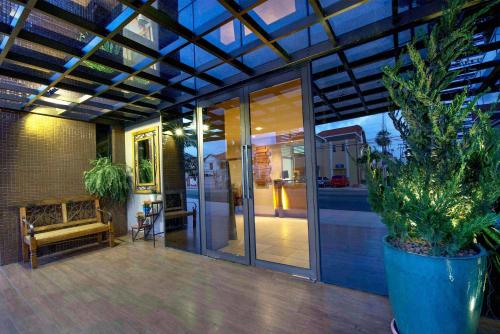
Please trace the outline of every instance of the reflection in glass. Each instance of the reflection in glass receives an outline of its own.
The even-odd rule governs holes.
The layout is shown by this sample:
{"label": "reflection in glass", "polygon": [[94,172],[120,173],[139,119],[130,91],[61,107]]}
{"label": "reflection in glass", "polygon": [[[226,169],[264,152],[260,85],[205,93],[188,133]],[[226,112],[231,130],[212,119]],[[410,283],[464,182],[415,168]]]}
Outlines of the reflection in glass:
{"label": "reflection in glass", "polygon": [[171,247],[196,253],[201,253],[201,240],[199,219],[198,160],[198,153],[195,110],[194,105],[186,105],[179,108],[165,112],[162,116],[162,141],[164,198],[165,216],[165,245]]}
{"label": "reflection in glass", "polygon": [[253,191],[255,218],[256,250],[256,259],[305,268],[309,268],[309,254],[306,177],[304,146],[304,134],[302,110],[302,97],[300,79],[268,88],[250,94],[250,106],[253,182]]}
{"label": "reflection in glass", "polygon": [[147,184],[153,182],[153,171],[152,154],[150,145],[150,141],[148,139],[144,139],[137,142],[138,157],[139,163],[139,184]]}
{"label": "reflection in glass", "polygon": [[326,282],[381,294],[387,294],[384,272],[382,238],[387,233],[387,229],[378,214],[374,213],[369,205],[363,154],[363,148],[368,145],[375,151],[390,155],[396,159],[401,158],[404,146],[386,114],[379,114],[325,124],[317,119],[316,132],[316,156],[318,176],[318,197],[322,279]]}
{"label": "reflection in glass", "polygon": [[203,116],[204,131],[203,142],[206,213],[207,249],[239,256],[245,256],[242,187],[241,134],[240,121],[240,102],[238,98],[222,102],[204,109]]}

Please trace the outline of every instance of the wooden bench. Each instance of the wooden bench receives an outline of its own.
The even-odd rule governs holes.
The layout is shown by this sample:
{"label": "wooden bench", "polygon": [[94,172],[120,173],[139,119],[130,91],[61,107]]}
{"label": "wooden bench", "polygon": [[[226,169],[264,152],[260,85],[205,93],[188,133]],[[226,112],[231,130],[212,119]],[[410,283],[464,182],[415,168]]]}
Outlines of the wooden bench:
{"label": "wooden bench", "polygon": [[169,220],[179,219],[180,218],[185,219],[190,216],[194,217],[193,218],[193,228],[196,228],[196,215],[197,213],[196,206],[193,207],[191,211],[185,210],[185,206],[184,196],[178,192],[165,194],[165,205],[166,203],[164,214],[164,231],[166,232],[168,231],[167,222]]}
{"label": "wooden bench", "polygon": [[[83,237],[96,235],[98,244],[103,242],[103,232],[108,235],[107,241],[111,248],[114,244],[114,234],[111,214],[100,209],[99,200],[91,197],[80,197],[78,198],[59,200],[49,200],[26,205],[20,208],[20,229],[23,261],[31,261],[31,267],[36,268],[38,264],[37,255],[37,249],[40,247],[58,244]],[[108,220],[103,222],[103,214],[107,214]]]}

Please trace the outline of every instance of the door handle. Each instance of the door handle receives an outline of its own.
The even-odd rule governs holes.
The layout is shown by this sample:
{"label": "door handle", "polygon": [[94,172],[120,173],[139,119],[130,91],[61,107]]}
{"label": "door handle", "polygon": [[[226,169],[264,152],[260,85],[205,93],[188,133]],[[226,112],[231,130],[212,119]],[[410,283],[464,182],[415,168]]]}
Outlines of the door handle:
{"label": "door handle", "polygon": [[247,199],[248,194],[247,193],[247,172],[246,174],[247,167],[246,158],[247,160],[246,145],[242,145],[241,148],[241,160],[242,164],[241,168],[242,174],[242,195],[243,199]]}
{"label": "door handle", "polygon": [[247,188],[246,193],[247,191],[247,199],[253,199],[253,186],[249,180],[253,180],[253,176],[252,179],[250,176],[253,170],[253,166],[252,165],[253,161],[252,156],[252,146],[250,145],[246,145],[246,154],[247,170],[245,174],[246,174],[247,180],[246,179]]}

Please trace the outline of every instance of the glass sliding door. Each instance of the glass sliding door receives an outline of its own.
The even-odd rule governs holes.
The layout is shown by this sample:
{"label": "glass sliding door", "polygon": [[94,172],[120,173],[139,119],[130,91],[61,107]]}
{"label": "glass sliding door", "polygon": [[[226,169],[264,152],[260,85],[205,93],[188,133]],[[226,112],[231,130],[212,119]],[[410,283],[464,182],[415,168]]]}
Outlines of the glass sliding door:
{"label": "glass sliding door", "polygon": [[248,262],[246,255],[246,246],[244,216],[242,192],[243,177],[242,164],[242,136],[240,98],[233,98],[203,107],[203,157],[206,240],[206,249],[208,255],[224,257],[239,262]]}
{"label": "glass sliding door", "polygon": [[242,88],[234,92],[211,98],[200,102],[198,111],[204,122],[198,126],[203,128],[201,169],[202,187],[201,207],[204,220],[203,252],[212,257],[219,257],[233,261],[279,270],[315,279],[316,274],[315,220],[313,199],[314,180],[310,173],[314,166],[312,162],[314,139],[313,129],[305,129],[304,123],[308,116],[307,100],[308,94],[303,94],[303,82],[297,72],[289,73]]}
{"label": "glass sliding door", "polygon": [[310,268],[309,247],[309,230],[307,198],[307,175],[305,154],[301,80],[295,80],[249,93],[249,125],[252,169],[253,211],[252,217],[255,229],[255,259],[306,269]]}

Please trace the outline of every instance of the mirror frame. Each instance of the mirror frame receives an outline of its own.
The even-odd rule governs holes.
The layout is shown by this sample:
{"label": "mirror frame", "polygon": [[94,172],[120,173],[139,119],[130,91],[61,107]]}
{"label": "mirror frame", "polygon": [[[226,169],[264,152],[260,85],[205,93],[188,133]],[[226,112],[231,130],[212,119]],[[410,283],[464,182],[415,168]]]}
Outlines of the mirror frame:
{"label": "mirror frame", "polygon": [[[133,177],[134,193],[139,194],[152,194],[155,189],[157,193],[161,193],[160,172],[159,139],[159,128],[156,126],[137,131],[132,133],[132,137],[133,143],[132,147],[133,157]],[[149,140],[153,161],[153,182],[149,183],[139,183],[139,161],[137,156],[138,148],[138,143],[145,140]]]}

